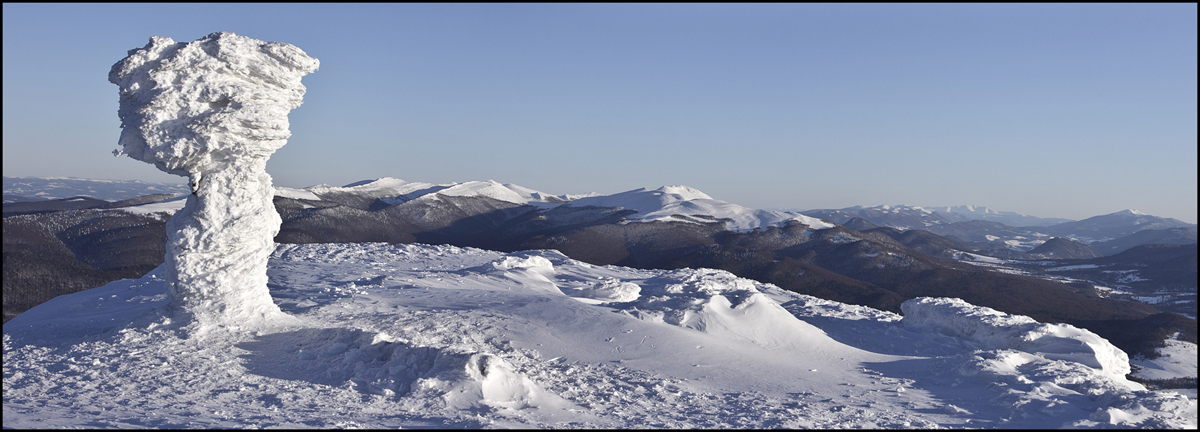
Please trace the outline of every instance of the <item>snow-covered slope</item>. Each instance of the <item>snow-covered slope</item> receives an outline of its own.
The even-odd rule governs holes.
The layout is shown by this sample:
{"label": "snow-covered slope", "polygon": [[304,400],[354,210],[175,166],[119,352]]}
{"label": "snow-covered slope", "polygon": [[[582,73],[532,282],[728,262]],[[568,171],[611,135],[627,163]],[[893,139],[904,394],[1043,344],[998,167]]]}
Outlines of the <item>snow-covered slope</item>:
{"label": "snow-covered slope", "polygon": [[1141,378],[1152,379],[1165,379],[1195,377],[1198,366],[1198,353],[1197,344],[1179,340],[1175,336],[1166,341],[1166,346],[1156,349],[1159,358],[1151,359],[1140,357],[1131,359],[1131,364],[1136,365],[1138,369],[1133,375]]}
{"label": "snow-covered slope", "polygon": [[518,204],[532,205],[546,210],[563,205],[579,207],[591,206],[634,210],[638,212],[626,218],[628,222],[674,221],[704,223],[725,220],[727,229],[734,231],[751,231],[755,229],[781,225],[793,220],[801,222],[813,229],[829,228],[834,226],[819,219],[791,212],[752,209],[714,199],[700,191],[686,186],[665,186],[655,190],[640,189],[608,195],[592,193],[580,194],[552,195],[517,185],[499,183],[493,180],[443,184],[411,182],[386,177],[375,180],[360,182],[342,187],[319,185],[303,189],[277,188],[276,195],[299,199],[329,199],[345,201],[347,196],[352,196],[358,203],[378,199],[390,205],[416,201],[435,201],[439,195],[450,196],[485,197]]}
{"label": "snow-covered slope", "polygon": [[388,177],[359,182],[342,187],[319,185],[303,189],[277,188],[277,195],[303,199],[318,199],[322,196],[337,194],[348,194],[371,198],[380,198],[389,203],[396,204],[419,199],[432,200],[439,194],[449,196],[481,196],[519,204],[560,203],[568,200],[567,196],[556,196],[512,184],[501,184],[492,180],[484,181],[470,181],[462,183],[435,184],[422,182],[411,182]]}
{"label": "snow-covered slope", "polygon": [[679,186],[664,186],[656,190],[638,189],[610,195],[581,198],[572,201],[567,205],[578,206],[619,207],[639,212],[627,218],[632,221],[645,222],[661,220],[669,221],[710,222],[728,218],[727,228],[733,231],[748,231],[758,228],[780,225],[790,220],[798,220],[813,229],[830,228],[834,226],[819,219],[795,213],[745,208],[739,205],[716,200],[696,189],[681,185]]}
{"label": "snow-covered slope", "polygon": [[584,264],[550,251],[503,253],[447,246],[367,244],[278,245],[269,268],[271,294],[282,310],[298,318],[300,323],[262,326],[243,333],[215,332],[188,340],[161,310],[167,300],[160,269],[144,277],[56,298],[4,324],[4,427],[302,427],[592,427],[851,428],[1011,427],[1016,428],[1117,426],[1195,428],[1197,403],[1173,392],[1149,392],[1119,376],[1112,346],[1088,332],[1063,325],[1044,325],[953,300],[920,298],[905,305],[910,317],[803,296],[716,270],[644,270]]}

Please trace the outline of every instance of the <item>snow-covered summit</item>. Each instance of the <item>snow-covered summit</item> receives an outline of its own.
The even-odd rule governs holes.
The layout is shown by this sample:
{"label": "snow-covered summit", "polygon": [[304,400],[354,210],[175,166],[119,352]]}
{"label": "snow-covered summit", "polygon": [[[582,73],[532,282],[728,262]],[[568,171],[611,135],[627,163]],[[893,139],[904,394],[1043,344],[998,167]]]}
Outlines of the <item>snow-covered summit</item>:
{"label": "snow-covered summit", "polygon": [[750,231],[755,229],[782,225],[792,220],[801,222],[813,229],[829,228],[835,226],[819,219],[792,212],[752,209],[718,200],[694,188],[682,185],[665,186],[652,190],[642,188],[609,195],[601,195],[596,193],[553,195],[510,183],[502,184],[493,180],[440,184],[413,182],[385,177],[375,180],[363,181],[340,187],[321,185],[301,189],[277,188],[277,195],[302,199],[318,199],[322,196],[349,194],[382,201],[393,205],[414,201],[435,201],[440,196],[485,197],[513,203],[532,205],[546,210],[563,205],[578,207],[588,206],[637,210],[636,214],[626,217],[629,222],[671,221],[680,222],[707,223],[725,220],[727,229],[735,231]]}
{"label": "snow-covered summit", "polygon": [[[666,221],[713,222],[728,219],[727,228],[734,231],[746,231],[784,224],[790,220],[798,220],[813,229],[830,228],[834,226],[819,219],[796,213],[754,209],[714,199],[697,189],[681,186],[664,186],[654,190],[642,188],[615,194],[576,199],[567,204],[571,206],[591,206],[617,208],[636,210],[637,213],[627,218],[633,221],[649,222],[661,220]],[[687,217],[692,219],[680,219],[677,215]]]}
{"label": "snow-covered summit", "polygon": [[389,177],[385,177],[374,180],[366,180],[353,183],[340,187],[336,187],[322,184],[302,189],[294,189],[288,193],[299,196],[298,190],[319,196],[327,194],[353,194],[370,198],[380,198],[389,203],[397,204],[414,200],[435,200],[439,194],[446,196],[481,196],[518,204],[559,203],[567,201],[569,196],[556,196],[513,184],[502,184],[493,180],[481,181],[455,182],[443,184],[437,184],[422,182],[412,182]]}

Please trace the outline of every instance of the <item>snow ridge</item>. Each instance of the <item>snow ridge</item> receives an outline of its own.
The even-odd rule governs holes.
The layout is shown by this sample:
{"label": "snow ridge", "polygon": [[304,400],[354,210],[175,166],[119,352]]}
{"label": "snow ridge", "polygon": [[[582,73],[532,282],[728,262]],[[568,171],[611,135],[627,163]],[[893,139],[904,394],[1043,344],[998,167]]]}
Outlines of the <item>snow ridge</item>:
{"label": "snow ridge", "polygon": [[319,185],[300,190],[281,188],[281,195],[303,199],[327,194],[348,193],[370,198],[378,198],[391,205],[414,201],[437,201],[439,196],[480,196],[513,203],[531,205],[547,210],[563,205],[578,207],[592,206],[636,210],[636,214],[627,217],[627,222],[643,222],[664,221],[698,223],[723,222],[728,230],[743,232],[783,225],[791,221],[798,221],[813,229],[831,228],[835,226],[820,219],[792,212],[752,209],[714,199],[697,189],[682,185],[664,186],[654,190],[642,188],[609,195],[600,195],[596,193],[553,195],[513,184],[502,184],[492,180],[442,184],[411,182],[386,177],[375,180],[362,181],[342,187]]}
{"label": "snow ridge", "polygon": [[1123,379],[1130,372],[1129,359],[1127,354],[1104,339],[1087,330],[1064,324],[1042,324],[1026,316],[1006,314],[987,307],[976,306],[956,298],[934,298],[922,297],[904,302],[901,306],[904,316],[902,324],[910,328],[928,328],[978,343],[982,349],[1015,349],[1028,352],[1040,353],[1048,358],[1067,360],[1086,365],[1106,374]]}
{"label": "snow ridge", "polygon": [[[781,225],[794,219],[814,229],[832,228],[834,226],[819,219],[794,213],[745,208],[739,205],[713,199],[702,192],[686,186],[664,186],[655,190],[649,190],[642,188],[616,194],[575,199],[566,205],[573,206],[592,206],[622,208],[636,210],[636,214],[627,217],[630,221],[639,222],[666,221],[680,221],[696,223],[707,223],[725,220],[728,230],[741,232]],[[682,220],[677,215],[686,216]]]}

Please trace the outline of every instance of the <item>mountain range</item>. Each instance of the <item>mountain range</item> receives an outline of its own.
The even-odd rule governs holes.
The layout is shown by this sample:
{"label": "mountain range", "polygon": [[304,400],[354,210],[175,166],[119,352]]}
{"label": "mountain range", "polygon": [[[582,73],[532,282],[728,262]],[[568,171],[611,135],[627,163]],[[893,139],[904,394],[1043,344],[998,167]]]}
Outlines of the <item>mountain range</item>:
{"label": "mountain range", "polygon": [[1066,237],[1099,248],[1098,252],[1107,255],[1118,253],[1136,245],[1154,243],[1187,244],[1196,243],[1196,225],[1183,222],[1176,219],[1153,216],[1129,209],[1076,221],[1041,218],[1010,212],[998,212],[990,209],[970,206],[944,207],[937,210],[919,207],[882,205],[873,207],[856,206],[842,209],[808,210],[801,213],[844,225],[857,218],[876,226],[888,227],[904,230],[925,230],[939,235],[953,238],[983,254],[1017,258],[1027,258],[1011,252],[1028,252],[1053,237]]}

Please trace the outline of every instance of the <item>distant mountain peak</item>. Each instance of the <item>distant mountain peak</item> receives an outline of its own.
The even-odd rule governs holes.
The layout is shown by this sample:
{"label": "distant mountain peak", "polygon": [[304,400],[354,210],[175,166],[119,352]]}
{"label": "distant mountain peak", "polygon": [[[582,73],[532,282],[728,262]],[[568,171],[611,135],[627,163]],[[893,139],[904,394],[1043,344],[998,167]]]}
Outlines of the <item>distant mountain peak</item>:
{"label": "distant mountain peak", "polygon": [[683,185],[674,185],[670,186],[663,186],[656,190],[665,194],[670,194],[674,198],[681,200],[702,199],[713,199],[713,198],[697,189]]}
{"label": "distant mountain peak", "polygon": [[344,188],[356,188],[369,185],[372,187],[362,188],[365,189],[373,189],[407,184],[408,182],[400,179],[389,177],[381,177],[381,178],[370,180],[362,180],[345,185]]}

